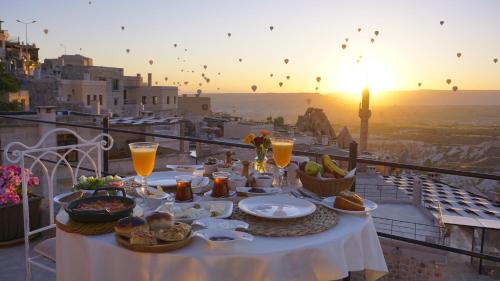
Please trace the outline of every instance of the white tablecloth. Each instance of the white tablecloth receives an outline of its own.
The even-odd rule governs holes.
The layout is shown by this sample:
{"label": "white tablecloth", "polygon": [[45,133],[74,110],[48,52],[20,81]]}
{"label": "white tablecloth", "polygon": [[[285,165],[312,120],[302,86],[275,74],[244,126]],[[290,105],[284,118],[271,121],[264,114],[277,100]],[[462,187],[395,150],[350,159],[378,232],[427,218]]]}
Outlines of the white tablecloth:
{"label": "white tablecloth", "polygon": [[186,247],[173,252],[156,254],[132,252],[121,247],[115,242],[114,234],[87,236],[67,233],[57,228],[57,281],[102,280],[132,281],[147,280],[217,281],[232,280],[256,281],[279,280],[333,280],[345,278],[349,271],[366,270],[367,280],[374,280],[382,276],[388,271],[378,238],[371,217],[363,217],[342,215],[338,224],[329,230],[318,234],[299,237],[281,238],[255,237],[254,242],[243,242],[227,249],[211,249],[203,239],[197,237]]}

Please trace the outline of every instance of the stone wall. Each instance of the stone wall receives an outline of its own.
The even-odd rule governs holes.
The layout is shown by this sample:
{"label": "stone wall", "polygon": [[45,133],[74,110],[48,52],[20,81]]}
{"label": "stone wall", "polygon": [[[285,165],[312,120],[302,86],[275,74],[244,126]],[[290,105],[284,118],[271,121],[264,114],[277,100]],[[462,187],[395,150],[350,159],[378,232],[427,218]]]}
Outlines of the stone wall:
{"label": "stone wall", "polygon": [[38,80],[22,80],[21,85],[21,89],[29,91],[30,103],[30,110],[33,111],[39,106],[52,106],[58,104],[58,83],[56,79],[40,79]]}

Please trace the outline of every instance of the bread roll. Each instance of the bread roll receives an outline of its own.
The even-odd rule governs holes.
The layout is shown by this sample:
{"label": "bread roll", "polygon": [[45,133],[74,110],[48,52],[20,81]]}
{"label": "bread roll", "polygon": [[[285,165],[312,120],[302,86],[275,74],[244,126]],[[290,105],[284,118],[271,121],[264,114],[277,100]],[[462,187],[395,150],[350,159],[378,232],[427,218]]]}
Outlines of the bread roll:
{"label": "bread roll", "polygon": [[130,244],[135,245],[156,245],[157,241],[154,235],[149,231],[138,230],[131,233]]}
{"label": "bread roll", "polygon": [[131,216],[130,217],[126,217],[119,220],[115,226],[114,229],[116,233],[124,237],[129,238],[131,237],[131,233],[134,231],[149,231],[149,226],[143,218]]}
{"label": "bread roll", "polygon": [[150,229],[153,231],[158,231],[158,230],[167,228],[173,225],[174,221],[174,217],[173,215],[169,213],[159,212],[154,212],[148,216],[147,215],[146,220],[149,225]]}

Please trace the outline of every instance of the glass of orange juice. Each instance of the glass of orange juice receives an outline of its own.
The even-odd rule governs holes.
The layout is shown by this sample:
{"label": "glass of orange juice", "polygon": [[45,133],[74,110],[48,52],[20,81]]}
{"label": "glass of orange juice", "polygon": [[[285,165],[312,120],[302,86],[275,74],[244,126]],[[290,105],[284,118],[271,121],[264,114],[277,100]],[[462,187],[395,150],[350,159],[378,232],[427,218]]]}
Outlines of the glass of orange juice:
{"label": "glass of orange juice", "polygon": [[142,188],[147,188],[147,178],[152,172],[154,168],[157,148],[159,144],[150,142],[137,142],[135,143],[130,143],[129,147],[131,151],[134,169],[139,177],[141,178],[141,182]]}
{"label": "glass of orange juice", "polygon": [[[295,139],[290,137],[277,136],[271,138],[271,142],[273,154],[274,161],[276,166],[280,169],[280,175],[283,175],[283,169],[289,165],[291,158]],[[280,181],[280,187],[283,187],[283,178]]]}

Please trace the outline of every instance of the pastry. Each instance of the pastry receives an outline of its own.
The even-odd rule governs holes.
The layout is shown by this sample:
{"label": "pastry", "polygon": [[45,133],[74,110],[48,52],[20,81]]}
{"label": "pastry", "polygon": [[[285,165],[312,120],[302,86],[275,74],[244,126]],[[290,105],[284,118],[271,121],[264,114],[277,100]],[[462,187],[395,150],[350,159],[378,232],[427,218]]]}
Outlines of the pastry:
{"label": "pastry", "polygon": [[154,233],[156,238],[163,241],[170,242],[179,241],[185,239],[189,234],[191,230],[190,226],[186,224],[181,223],[177,223],[179,224],[162,229],[159,230]]}
{"label": "pastry", "polygon": [[147,223],[148,223],[151,230],[154,231],[172,226],[174,221],[174,217],[172,214],[163,212],[153,212],[153,213],[147,216],[146,219]]}
{"label": "pastry", "polygon": [[339,196],[338,195],[335,199],[333,207],[335,208],[352,211],[364,211],[365,209],[365,207],[364,206],[349,200],[343,197]]}
{"label": "pastry", "polygon": [[363,201],[362,197],[361,197],[354,192],[349,191],[345,190],[345,191],[340,192],[339,196],[340,196],[348,200],[358,204],[363,205]]}
{"label": "pastry", "polygon": [[154,235],[149,231],[138,230],[131,233],[130,244],[133,245],[156,245],[157,241]]}
{"label": "pastry", "polygon": [[143,218],[131,216],[120,219],[114,227],[115,232],[120,235],[127,238],[130,238],[133,231],[149,231],[149,226]]}

